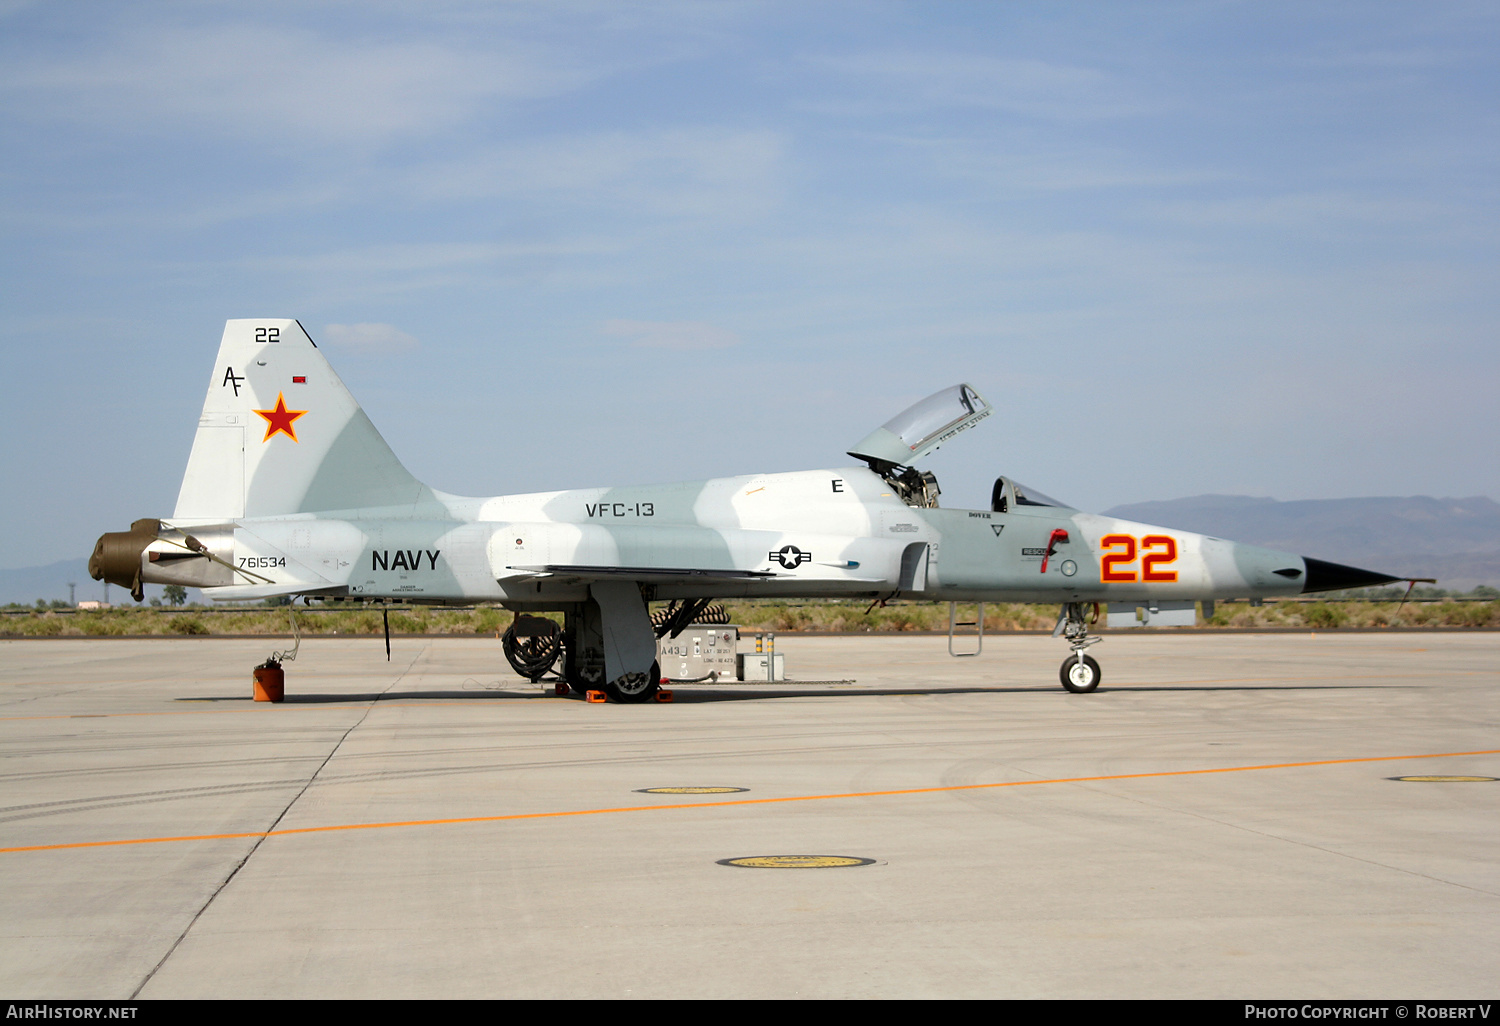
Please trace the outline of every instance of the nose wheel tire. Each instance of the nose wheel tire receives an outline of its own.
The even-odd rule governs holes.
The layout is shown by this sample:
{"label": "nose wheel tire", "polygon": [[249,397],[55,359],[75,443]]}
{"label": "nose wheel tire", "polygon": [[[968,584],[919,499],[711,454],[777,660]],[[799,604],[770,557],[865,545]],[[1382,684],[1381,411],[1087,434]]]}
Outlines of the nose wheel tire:
{"label": "nose wheel tire", "polygon": [[649,701],[660,689],[660,681],[661,677],[659,664],[654,662],[649,673],[626,674],[603,686],[604,690],[614,701],[624,703],[639,703]]}
{"label": "nose wheel tire", "polygon": [[1074,655],[1068,657],[1063,663],[1060,669],[1060,679],[1063,687],[1068,691],[1074,693],[1085,693],[1095,691],[1103,677],[1098,662],[1087,654],[1081,657]]}

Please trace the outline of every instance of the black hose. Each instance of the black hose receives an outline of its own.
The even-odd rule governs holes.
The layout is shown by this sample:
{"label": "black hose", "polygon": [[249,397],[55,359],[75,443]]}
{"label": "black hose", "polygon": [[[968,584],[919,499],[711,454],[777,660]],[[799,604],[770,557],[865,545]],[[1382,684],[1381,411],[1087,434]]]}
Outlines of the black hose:
{"label": "black hose", "polygon": [[670,605],[651,614],[651,621],[656,630],[657,636],[662,637],[670,633],[674,637],[690,624],[727,624],[731,621],[723,604],[708,604],[708,600],[689,600],[680,605],[675,599]]}
{"label": "black hose", "polygon": [[[502,636],[502,648],[508,661],[517,674],[536,682],[552,669],[562,651],[562,632],[555,622],[547,619],[518,614]],[[522,633],[517,633],[518,624],[522,627]]]}

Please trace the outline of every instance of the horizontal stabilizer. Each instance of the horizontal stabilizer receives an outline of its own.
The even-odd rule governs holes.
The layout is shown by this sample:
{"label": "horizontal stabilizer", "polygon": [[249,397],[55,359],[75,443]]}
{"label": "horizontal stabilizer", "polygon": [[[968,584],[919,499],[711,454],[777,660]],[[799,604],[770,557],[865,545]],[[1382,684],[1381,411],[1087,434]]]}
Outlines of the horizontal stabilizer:
{"label": "horizontal stabilizer", "polygon": [[234,586],[218,587],[205,591],[205,595],[216,601],[230,602],[239,601],[259,601],[267,599],[288,596],[342,597],[349,593],[346,585],[328,586],[313,586],[306,584],[287,583],[283,584]]}

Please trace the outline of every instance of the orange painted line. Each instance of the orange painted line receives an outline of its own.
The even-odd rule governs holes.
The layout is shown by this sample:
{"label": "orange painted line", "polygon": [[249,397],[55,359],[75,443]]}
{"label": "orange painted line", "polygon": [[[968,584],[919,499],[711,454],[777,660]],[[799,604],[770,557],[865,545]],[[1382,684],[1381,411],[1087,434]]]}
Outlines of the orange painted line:
{"label": "orange painted line", "polygon": [[1487,750],[1325,760],[1200,769],[1013,781],[876,791],[622,807],[375,823],[341,824],[270,831],[123,839],[117,840],[0,848],[0,854],[10,853],[241,838],[262,838],[342,831],[501,822],[623,813],[760,805],[810,801],[900,796],[1053,784],[1102,782],[1408,760],[1500,754],[1500,749]]}

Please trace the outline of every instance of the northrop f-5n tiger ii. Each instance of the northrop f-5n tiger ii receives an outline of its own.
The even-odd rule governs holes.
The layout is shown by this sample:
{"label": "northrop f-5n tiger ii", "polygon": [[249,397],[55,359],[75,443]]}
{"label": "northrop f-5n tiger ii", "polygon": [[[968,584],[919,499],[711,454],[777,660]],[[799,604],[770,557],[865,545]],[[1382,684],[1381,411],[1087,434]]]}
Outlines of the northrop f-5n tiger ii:
{"label": "northrop f-5n tiger ii", "polygon": [[[137,520],[128,531],[102,535],[89,564],[92,577],[127,587],[139,602],[145,582],[196,587],[214,599],[241,601],[293,596],[440,604],[500,603],[537,627],[507,634],[507,655],[539,674],[558,660],[570,688],[603,691],[619,702],[647,701],[658,689],[657,637],[684,629],[712,598],[820,598],[1052,603],[1062,606],[1055,633],[1071,646],[1059,677],[1069,692],[1092,692],[1102,679],[1098,663],[1085,653],[1100,607],[1192,610],[1194,601],[1281,596],[1382,584],[1404,579],[1197,534],[1083,513],[1004,476],[995,480],[989,509],[941,509],[937,480],[915,466],[925,454],[978,426],[996,412],[970,384],[952,386],[901,412],[848,451],[864,465],[663,485],[608,487],[477,498],[437,492],[408,473],[297,320],[240,318],[226,324],[175,509],[170,518]],[[671,602],[670,613],[653,624],[649,602]],[[563,625],[525,613],[562,611]]]}

